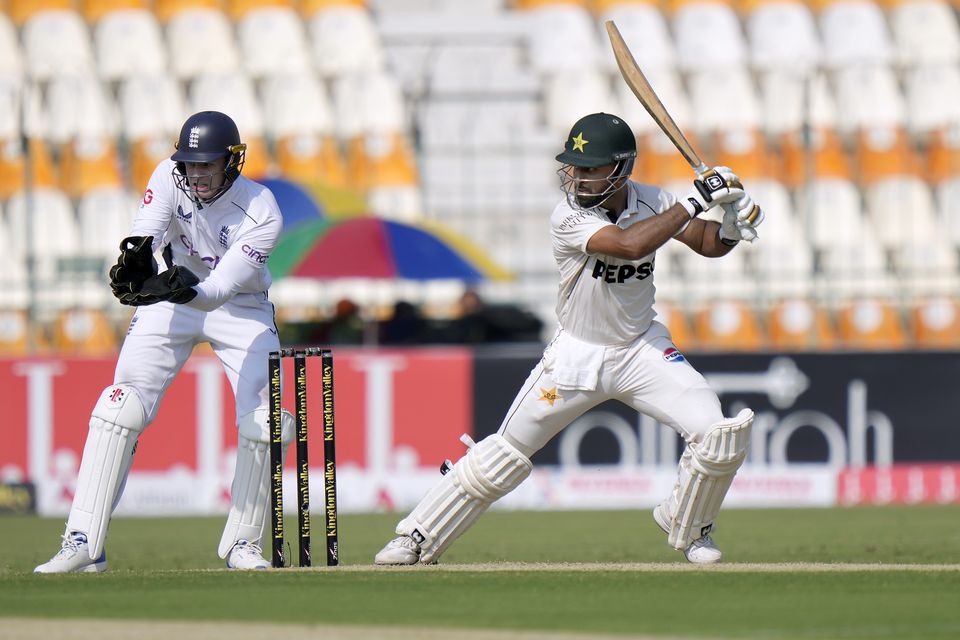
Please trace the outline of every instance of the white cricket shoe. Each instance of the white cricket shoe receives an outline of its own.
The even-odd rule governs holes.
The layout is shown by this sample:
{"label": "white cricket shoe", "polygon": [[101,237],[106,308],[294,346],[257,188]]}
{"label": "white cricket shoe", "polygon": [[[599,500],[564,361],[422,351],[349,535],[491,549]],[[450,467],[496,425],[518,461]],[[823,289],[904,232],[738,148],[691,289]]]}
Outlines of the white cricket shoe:
{"label": "white cricket shoe", "polygon": [[261,547],[246,540],[240,540],[236,542],[227,555],[226,562],[226,566],[230,569],[247,570],[266,569],[272,567],[271,563],[266,560],[262,557],[262,551]]}
{"label": "white cricket shoe", "polygon": [[105,549],[96,560],[91,560],[89,556],[87,535],[81,532],[71,531],[62,536],[62,542],[60,550],[47,562],[38,566],[34,569],[34,573],[104,572],[107,570],[107,563]]}
{"label": "white cricket shoe", "polygon": [[420,547],[413,539],[406,535],[402,535],[390,541],[381,551],[377,553],[374,559],[374,564],[379,565],[413,565],[419,563],[420,559]]}
{"label": "white cricket shoe", "polygon": [[[708,533],[695,540],[683,550],[685,556],[688,561],[695,564],[712,564],[720,561],[722,554]],[[669,534],[671,528],[670,523],[671,519],[668,514],[667,508],[663,502],[653,510],[653,516],[657,524],[664,532]]]}

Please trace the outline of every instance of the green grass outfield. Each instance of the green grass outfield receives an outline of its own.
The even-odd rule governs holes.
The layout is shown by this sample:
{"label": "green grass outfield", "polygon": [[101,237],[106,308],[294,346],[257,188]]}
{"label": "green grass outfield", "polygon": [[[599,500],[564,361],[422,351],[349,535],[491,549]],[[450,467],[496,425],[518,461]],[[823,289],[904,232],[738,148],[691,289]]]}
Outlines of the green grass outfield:
{"label": "green grass outfield", "polygon": [[[410,631],[409,637],[534,637],[755,638],[759,639],[960,638],[960,507],[889,507],[809,510],[727,510],[722,514],[715,538],[725,553],[724,563],[703,569],[686,564],[681,553],[670,550],[648,512],[490,512],[433,567],[373,568],[372,556],[390,536],[398,515],[341,515],[341,567],[243,572],[226,572],[216,554],[223,518],[115,519],[108,542],[109,573],[97,575],[36,576],[29,572],[57,549],[63,521],[21,517],[1,517],[0,637],[85,637],[82,625],[61,636],[29,620],[122,619],[127,626],[135,621],[156,621],[136,635],[142,640],[163,624],[187,621],[204,630],[195,637],[216,637],[201,621],[237,621],[263,632],[256,624],[287,625],[289,630],[314,630],[307,637],[352,637],[351,630],[366,629],[368,638],[387,637],[397,629]],[[323,538],[314,534],[314,554],[318,565],[323,563]],[[168,632],[177,640],[193,637],[181,630]],[[244,638],[233,626],[229,637]]]}

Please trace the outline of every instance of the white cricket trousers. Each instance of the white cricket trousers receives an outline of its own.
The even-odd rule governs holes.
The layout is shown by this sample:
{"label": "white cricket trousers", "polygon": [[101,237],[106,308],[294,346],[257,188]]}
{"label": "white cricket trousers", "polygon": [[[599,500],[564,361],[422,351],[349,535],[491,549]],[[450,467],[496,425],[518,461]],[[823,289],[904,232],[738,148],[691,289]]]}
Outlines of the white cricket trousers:
{"label": "white cricket trousers", "polygon": [[560,389],[551,374],[556,355],[553,351],[559,341],[555,340],[546,348],[542,359],[532,371],[516,396],[498,432],[528,456],[541,449],[546,443],[587,410],[607,400],[618,400],[676,430],[687,442],[696,441],[713,425],[724,419],[719,400],[702,375],[691,366],[675,347],[668,330],[661,323],[653,322],[647,331],[631,343],[604,347],[603,360],[596,389],[592,391]]}
{"label": "white cricket trousers", "polygon": [[268,353],[279,349],[279,340],[274,321],[274,309],[265,294],[239,294],[214,311],[201,311],[185,305],[163,302],[138,308],[130,323],[116,366],[114,384],[125,383],[134,387],[144,407],[148,424],[154,419],[163,395],[198,343],[209,342],[221,362],[234,393],[237,419],[258,408],[268,406]]}

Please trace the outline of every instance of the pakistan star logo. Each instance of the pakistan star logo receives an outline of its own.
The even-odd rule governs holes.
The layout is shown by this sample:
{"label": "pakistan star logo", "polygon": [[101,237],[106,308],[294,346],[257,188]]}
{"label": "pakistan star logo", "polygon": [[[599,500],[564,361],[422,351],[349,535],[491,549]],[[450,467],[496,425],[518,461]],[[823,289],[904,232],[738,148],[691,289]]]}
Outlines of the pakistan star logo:
{"label": "pakistan star logo", "polygon": [[539,388],[542,394],[538,400],[542,400],[546,401],[550,404],[551,408],[557,400],[561,398],[557,391],[557,387],[554,387],[550,389]]}
{"label": "pakistan star logo", "polygon": [[572,151],[579,151],[584,154],[584,145],[590,142],[584,139],[581,131],[576,137],[572,138],[573,146]]}

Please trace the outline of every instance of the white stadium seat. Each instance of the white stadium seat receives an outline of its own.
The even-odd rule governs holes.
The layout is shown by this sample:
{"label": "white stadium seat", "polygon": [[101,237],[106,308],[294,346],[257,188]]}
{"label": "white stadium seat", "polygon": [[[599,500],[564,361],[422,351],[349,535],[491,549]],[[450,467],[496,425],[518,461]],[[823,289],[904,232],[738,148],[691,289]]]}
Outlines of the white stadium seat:
{"label": "white stadium seat", "polygon": [[[676,53],[666,20],[657,5],[652,3],[622,3],[611,6],[599,20],[601,26],[608,20],[613,20],[637,62],[646,74],[649,69],[663,67],[673,68],[676,64]],[[602,58],[608,70],[614,73],[618,68],[611,47],[605,47],[606,54]],[[607,37],[605,28],[600,39],[606,43]]]}
{"label": "white stadium seat", "polygon": [[522,13],[520,19],[525,20],[529,41],[529,58],[532,69],[540,74],[551,74],[575,71],[580,72],[594,70],[601,61],[598,35],[594,19],[583,6],[568,4],[559,4],[551,6],[542,6]]}
{"label": "white stadium seat", "polygon": [[864,194],[867,215],[877,237],[885,247],[895,250],[902,246],[915,242],[923,244],[933,241],[937,234],[935,222],[935,211],[933,195],[925,180],[918,177],[904,175],[883,178],[865,187]]}
{"label": "white stadium seat", "polygon": [[365,74],[351,74],[340,77],[334,84],[334,112],[336,116],[337,134],[342,138],[347,139],[372,132],[387,132],[406,131],[409,123],[404,101],[399,85],[393,77],[382,71],[373,71]]}
{"label": "white stadium seat", "polygon": [[248,12],[242,17],[237,25],[238,39],[243,61],[243,66],[252,77],[260,78],[279,73],[303,73],[311,70],[311,60],[303,23],[295,11],[289,7],[262,7]]}
{"label": "white stadium seat", "polygon": [[[693,126],[693,110],[679,75],[674,69],[667,67],[654,67],[643,71],[649,83],[675,122],[683,129]],[[641,137],[643,134],[659,130],[657,125],[624,81],[614,81],[614,91],[619,104],[617,113],[626,120],[637,137]]]}
{"label": "white stadium seat", "polygon": [[849,135],[862,128],[891,127],[900,128],[906,125],[906,117],[904,99],[893,71],[887,65],[857,65],[838,70],[834,75],[835,79],[838,120],[837,127],[840,132]]}
{"label": "white stadium seat", "polygon": [[0,75],[19,75],[23,69],[23,62],[18,41],[17,32],[15,28],[5,13],[0,13]]}
{"label": "white stadium seat", "polygon": [[118,121],[114,102],[95,75],[61,75],[52,79],[47,90],[47,110],[49,121],[48,139],[57,144],[64,144],[78,137],[114,137],[118,131]]}
{"label": "white stadium seat", "polygon": [[815,68],[821,63],[822,51],[813,15],[808,5],[798,0],[759,3],[746,17],[745,26],[750,46],[750,57],[753,67],[758,70],[801,71],[805,72]]}
{"label": "white stadium seat", "polygon": [[913,0],[900,2],[890,10],[889,16],[899,63],[905,66],[939,64],[955,64],[960,61],[960,30],[954,10],[950,3],[942,0]]}
{"label": "white stadium seat", "polygon": [[596,112],[617,113],[619,105],[613,93],[610,77],[597,70],[585,70],[572,74],[567,71],[559,71],[545,80],[544,89],[544,105],[546,124],[558,137],[559,147],[573,124],[586,114]]}
{"label": "white stadium seat", "polygon": [[843,0],[830,3],[820,11],[820,24],[824,46],[825,64],[836,69],[858,64],[888,64],[894,61],[893,46],[882,9],[879,4],[868,0]]}
{"label": "white stadium seat", "polygon": [[123,9],[109,12],[100,19],[94,28],[94,40],[98,70],[101,78],[108,81],[116,81],[136,76],[153,75],[165,72],[167,64],[167,54],[160,26],[153,13],[147,10]]}
{"label": "white stadium seat", "polygon": [[763,127],[768,135],[775,136],[800,130],[806,123],[815,128],[836,128],[837,120],[837,111],[834,97],[824,74],[812,74],[771,70],[760,77],[760,97],[764,123]]}
{"label": "white stadium seat", "polygon": [[219,10],[201,9],[186,9],[175,14],[170,20],[167,26],[167,37],[170,67],[175,77],[184,80],[188,80],[204,74],[229,72],[238,68],[239,56],[233,34],[232,27],[226,15]]}
{"label": "white stadium seat", "polygon": [[799,217],[805,221],[803,228],[809,234],[808,238],[815,249],[825,249],[856,244],[865,228],[860,194],[855,184],[849,180],[838,178],[816,178],[800,189],[796,211]]}
{"label": "white stadium seat", "polygon": [[906,126],[913,136],[923,137],[937,130],[960,124],[960,69],[954,64],[941,64],[916,67],[905,71]]}
{"label": "white stadium seat", "polygon": [[524,65],[517,45],[506,43],[483,45],[458,45],[438,46],[423,62],[427,77],[427,85],[430,95],[485,93],[508,93],[514,96],[520,94],[537,94],[540,80]]}
{"label": "white stadium seat", "polygon": [[74,11],[48,10],[33,14],[23,26],[21,32],[27,70],[31,77],[36,80],[46,80],[57,75],[67,73],[83,73],[91,71],[94,67],[93,54],[87,26],[80,15]]}
{"label": "white stadium seat", "polygon": [[119,88],[118,104],[124,137],[128,140],[134,141],[156,136],[166,136],[175,139],[185,118],[189,115],[182,90],[178,82],[172,76],[135,76],[124,81]]}
{"label": "white stadium seat", "polygon": [[262,113],[250,78],[241,72],[219,73],[203,74],[195,80],[189,93],[189,103],[191,113],[207,110],[214,110],[226,113],[235,121],[242,136],[262,136],[264,129]]}
{"label": "white stadium seat", "polygon": [[[0,309],[23,308],[27,305],[27,273],[23,256],[14,251],[0,252]],[[13,247],[21,240],[11,236],[2,208],[0,205],[0,246]]]}
{"label": "white stadium seat", "polygon": [[59,189],[41,188],[28,193],[22,191],[13,195],[7,203],[6,214],[9,237],[20,239],[11,245],[12,253],[19,257],[25,255],[27,247],[32,247],[35,258],[37,280],[48,283],[56,280],[59,260],[73,256],[79,246],[79,235],[73,207],[67,197]]}
{"label": "white stadium seat", "polygon": [[331,102],[325,87],[312,73],[283,73],[271,75],[264,79],[262,87],[265,133],[270,138],[275,139],[306,134],[328,134],[333,132],[334,124]]}
{"label": "white stadium seat", "polygon": [[109,266],[114,263],[118,254],[118,247],[121,239],[129,235],[135,215],[138,209],[138,196],[121,189],[97,189],[89,192],[82,197],[78,206],[78,229],[80,242],[76,248],[77,254],[103,259],[105,265]]}
{"label": "white stadium seat", "polygon": [[679,66],[685,71],[696,72],[711,67],[738,67],[747,64],[747,48],[738,17],[731,5],[706,0],[686,2],[677,9],[672,20]]}
{"label": "white stadium seat", "polygon": [[719,130],[744,129],[752,130],[761,128],[762,124],[761,106],[749,73],[745,67],[731,67],[724,70],[722,74],[710,69],[703,69],[690,74],[688,84],[690,92],[690,101],[693,107],[693,118],[694,128],[698,135],[707,135]]}
{"label": "white stadium seat", "polygon": [[312,50],[314,64],[317,70],[325,76],[339,76],[343,74],[378,71],[384,67],[384,54],[376,26],[369,12],[362,7],[344,5],[325,8],[309,19],[308,29]]}

